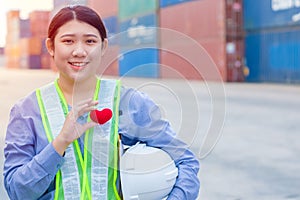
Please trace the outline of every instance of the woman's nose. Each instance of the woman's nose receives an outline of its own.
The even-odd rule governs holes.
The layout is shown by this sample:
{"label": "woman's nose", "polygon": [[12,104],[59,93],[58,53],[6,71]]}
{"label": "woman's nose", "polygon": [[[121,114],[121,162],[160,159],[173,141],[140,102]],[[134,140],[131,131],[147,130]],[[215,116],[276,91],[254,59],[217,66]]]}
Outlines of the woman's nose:
{"label": "woman's nose", "polygon": [[82,44],[77,44],[73,50],[72,55],[72,56],[77,57],[84,57],[88,54],[87,53]]}

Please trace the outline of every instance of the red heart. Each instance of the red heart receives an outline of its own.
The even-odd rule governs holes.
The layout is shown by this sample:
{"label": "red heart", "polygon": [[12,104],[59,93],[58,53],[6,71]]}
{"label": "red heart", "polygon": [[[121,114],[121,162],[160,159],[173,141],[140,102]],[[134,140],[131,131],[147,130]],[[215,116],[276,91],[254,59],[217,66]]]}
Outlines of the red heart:
{"label": "red heart", "polygon": [[90,116],[91,120],[92,120],[97,123],[102,124],[106,123],[108,121],[112,118],[112,111],[108,108],[104,108],[104,109],[100,111],[98,110],[93,110],[90,112]]}

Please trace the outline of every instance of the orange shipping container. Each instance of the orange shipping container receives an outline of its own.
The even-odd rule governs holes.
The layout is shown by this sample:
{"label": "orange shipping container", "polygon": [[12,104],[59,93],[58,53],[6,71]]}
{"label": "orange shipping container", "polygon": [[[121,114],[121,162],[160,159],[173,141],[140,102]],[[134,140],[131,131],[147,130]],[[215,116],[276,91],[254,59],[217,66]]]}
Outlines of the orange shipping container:
{"label": "orange shipping container", "polygon": [[29,14],[30,26],[30,30],[32,34],[32,36],[44,38],[48,37],[47,36],[47,30],[50,18],[50,11],[34,11]]}
{"label": "orange shipping container", "polygon": [[21,55],[40,55],[42,50],[42,44],[43,40],[39,38],[35,37],[30,37],[32,38],[22,38],[20,39],[20,43]]}
{"label": "orange shipping container", "polygon": [[6,45],[18,45],[19,41],[20,33],[20,26],[19,11],[11,11],[7,13],[7,27],[6,41]]}
{"label": "orange shipping container", "polygon": [[118,0],[88,0],[88,6],[89,6],[97,11],[99,15],[103,18],[103,17],[116,16],[118,15]]}
{"label": "orange shipping container", "polygon": [[20,49],[19,45],[6,45],[5,48],[5,55],[8,57],[19,57],[20,55]]}
{"label": "orange shipping container", "polygon": [[160,20],[160,27],[172,29],[189,36],[194,39],[218,37],[222,37],[226,34],[225,17],[225,6],[224,1],[216,0],[202,0],[198,1],[193,1],[175,5],[173,6],[162,8],[159,10]]}
{"label": "orange shipping container", "polygon": [[[159,12],[160,16],[160,26],[166,30],[174,30],[172,34],[167,31],[163,31],[160,35],[160,46],[163,48],[167,47],[169,52],[162,49],[160,54],[161,70],[161,78],[177,78],[182,77],[190,79],[199,79],[225,81],[227,78],[225,45],[226,45],[225,6],[225,1],[213,0],[203,0],[199,1],[192,1],[168,7],[161,8]],[[172,50],[176,50],[176,52],[172,52]]]}
{"label": "orange shipping container", "polygon": [[8,19],[13,18],[19,18],[20,14],[20,11],[18,10],[12,10],[8,12],[7,13],[7,17]]}
{"label": "orange shipping container", "polygon": [[[161,67],[160,68],[160,74],[161,78],[180,78],[201,80],[212,81],[221,81],[226,80],[226,63],[225,44],[224,39],[218,38],[211,40],[192,40],[185,36],[176,35],[170,35],[170,33],[161,34],[162,39],[161,43],[160,58]],[[174,42],[175,39],[178,42]]]}

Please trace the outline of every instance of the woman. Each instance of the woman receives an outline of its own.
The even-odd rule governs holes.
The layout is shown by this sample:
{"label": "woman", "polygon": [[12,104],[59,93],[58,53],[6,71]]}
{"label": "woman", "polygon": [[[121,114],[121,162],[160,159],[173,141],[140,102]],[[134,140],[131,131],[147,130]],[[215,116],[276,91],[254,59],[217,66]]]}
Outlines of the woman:
{"label": "woman", "polygon": [[[174,133],[167,121],[160,118],[160,112],[157,106],[144,94],[131,89],[120,87],[120,83],[114,80],[106,81],[97,79],[96,73],[108,44],[105,27],[96,12],[86,6],[74,6],[61,9],[53,18],[49,26],[46,46],[58,69],[58,78],[52,83],[36,90],[15,104],[11,111],[6,137],[4,172],[4,179],[5,187],[11,199],[92,199],[121,199],[117,166],[118,162],[118,134],[122,139],[122,143],[126,145],[132,145],[138,142],[143,142],[150,146],[160,148],[168,153],[173,159],[179,171],[177,180],[167,199],[196,199],[199,191],[199,182],[197,176],[199,164],[192,153],[187,149],[185,144],[173,137]],[[91,120],[89,114],[96,108],[100,109],[107,108],[113,112],[112,118],[101,126]],[[95,185],[99,186],[99,190],[93,190]],[[104,153],[97,156],[97,152]]]}

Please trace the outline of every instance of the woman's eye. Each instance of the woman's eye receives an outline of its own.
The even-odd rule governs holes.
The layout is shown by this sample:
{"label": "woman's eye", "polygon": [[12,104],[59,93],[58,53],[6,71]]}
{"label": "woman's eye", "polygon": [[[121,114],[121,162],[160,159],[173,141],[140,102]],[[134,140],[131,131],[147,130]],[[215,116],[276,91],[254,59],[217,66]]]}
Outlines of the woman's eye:
{"label": "woman's eye", "polygon": [[93,39],[88,39],[86,42],[89,44],[97,43],[97,41]]}
{"label": "woman's eye", "polygon": [[72,44],[73,42],[73,40],[67,39],[62,41],[64,42],[62,43],[68,44]]}

